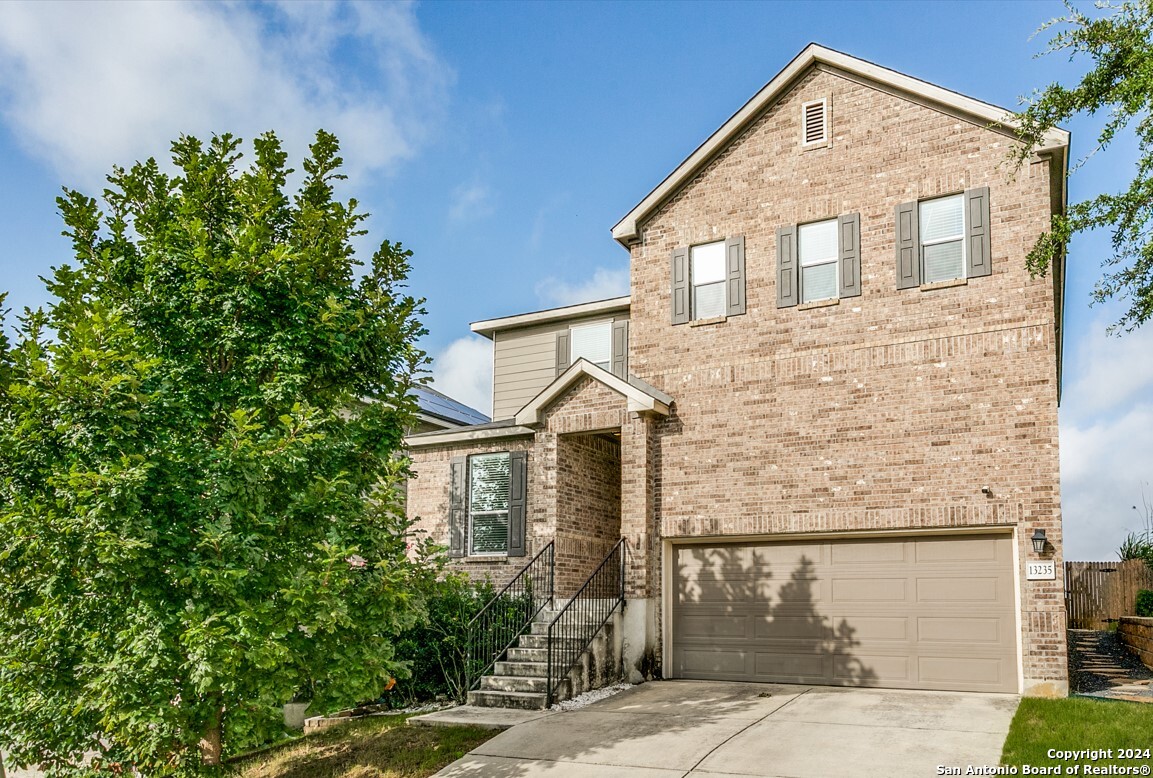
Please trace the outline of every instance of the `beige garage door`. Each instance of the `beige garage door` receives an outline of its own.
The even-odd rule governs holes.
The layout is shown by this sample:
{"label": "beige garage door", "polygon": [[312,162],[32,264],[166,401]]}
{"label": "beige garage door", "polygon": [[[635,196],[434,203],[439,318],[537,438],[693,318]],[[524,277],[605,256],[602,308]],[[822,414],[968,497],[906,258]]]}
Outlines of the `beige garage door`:
{"label": "beige garage door", "polygon": [[672,622],[672,668],[674,677],[920,689],[1014,692],[1018,691],[1012,541],[1008,535],[755,544],[675,547]]}

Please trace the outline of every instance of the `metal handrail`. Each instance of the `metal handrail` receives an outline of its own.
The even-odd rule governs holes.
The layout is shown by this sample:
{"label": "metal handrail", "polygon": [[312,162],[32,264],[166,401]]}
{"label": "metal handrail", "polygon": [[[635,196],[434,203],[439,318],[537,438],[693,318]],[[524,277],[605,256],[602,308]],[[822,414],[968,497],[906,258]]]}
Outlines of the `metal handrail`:
{"label": "metal handrail", "polygon": [[[624,597],[626,550],[625,539],[622,537],[568,603],[559,611],[548,627],[546,707],[552,705],[560,682],[570,671],[617,608],[623,605]],[[564,645],[558,645],[557,637],[564,638]]]}
{"label": "metal handrail", "polygon": [[554,543],[550,542],[472,618],[466,628],[466,690],[473,690],[481,678],[525,631],[540,612],[554,601]]}

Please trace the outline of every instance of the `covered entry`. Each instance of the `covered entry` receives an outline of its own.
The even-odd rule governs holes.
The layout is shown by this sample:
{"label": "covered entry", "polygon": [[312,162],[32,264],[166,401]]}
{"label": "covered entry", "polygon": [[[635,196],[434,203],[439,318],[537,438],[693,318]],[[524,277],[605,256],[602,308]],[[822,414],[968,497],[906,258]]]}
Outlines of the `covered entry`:
{"label": "covered entry", "polygon": [[1012,537],[1005,535],[981,535],[674,546],[672,580],[671,675],[684,678],[948,690],[1018,692],[1018,685]]}

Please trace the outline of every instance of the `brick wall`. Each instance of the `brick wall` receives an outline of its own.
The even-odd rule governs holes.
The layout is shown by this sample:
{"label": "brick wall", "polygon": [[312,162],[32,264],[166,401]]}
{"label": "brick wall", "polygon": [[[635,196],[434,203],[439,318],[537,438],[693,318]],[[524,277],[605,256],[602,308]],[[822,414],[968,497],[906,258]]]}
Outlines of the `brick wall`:
{"label": "brick wall", "polygon": [[1153,670],[1153,618],[1131,617],[1122,617],[1119,622],[1119,635],[1121,640],[1142,662],[1147,667]]}
{"label": "brick wall", "polygon": [[[632,253],[630,371],[676,398],[675,415],[657,425],[656,513],[661,537],[748,535],[851,530],[1019,525],[1019,559],[1031,556],[1028,534],[1044,527],[1061,563],[1056,363],[1052,280],[1029,278],[1023,257],[1050,219],[1049,163],[1037,160],[1010,179],[1006,159],[1009,141],[1003,135],[820,68],[811,72],[645,223]],[[993,274],[948,288],[896,290],[894,209],[898,204],[980,186],[990,187]],[[776,231],[780,226],[860,213],[862,295],[824,308],[776,308]],[[673,249],[739,235],[745,237],[747,314],[703,326],[670,325],[669,261]],[[1021,570],[1025,678],[1064,680],[1063,581],[1027,582]],[[800,103],[824,97],[831,101],[832,146],[802,152],[799,142]]]}
{"label": "brick wall", "polygon": [[620,538],[621,519],[621,448],[619,440],[607,435],[570,434],[557,437],[556,540],[556,590],[559,597],[566,598],[575,593]]}

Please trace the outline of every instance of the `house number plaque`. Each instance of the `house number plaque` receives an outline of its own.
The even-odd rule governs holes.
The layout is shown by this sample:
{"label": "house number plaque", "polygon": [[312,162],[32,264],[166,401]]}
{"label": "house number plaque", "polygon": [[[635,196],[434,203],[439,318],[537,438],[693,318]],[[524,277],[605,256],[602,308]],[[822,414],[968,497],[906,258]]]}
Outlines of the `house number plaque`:
{"label": "house number plaque", "polygon": [[1031,561],[1026,564],[1027,570],[1027,580],[1055,580],[1055,561]]}

